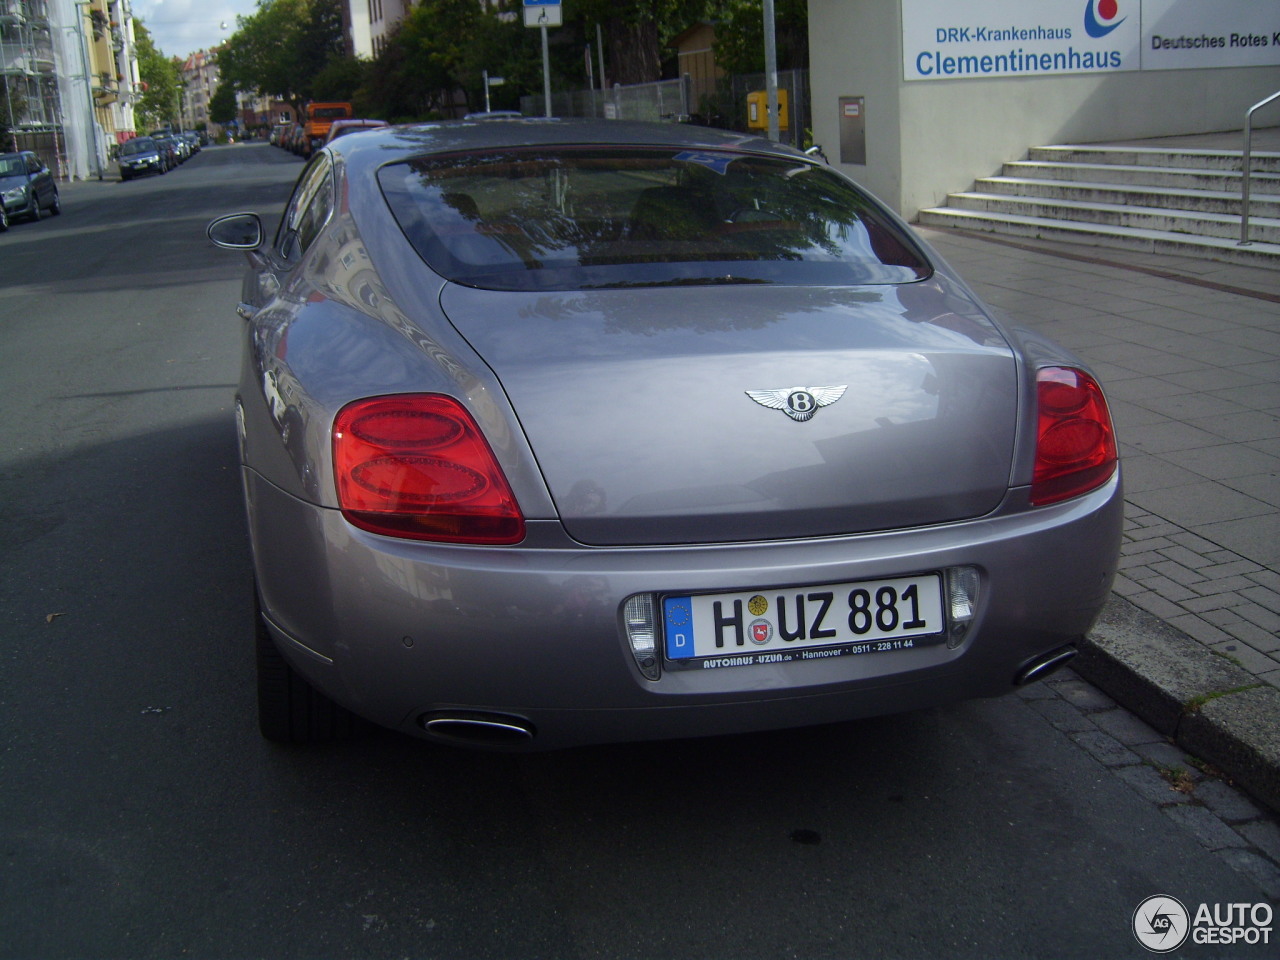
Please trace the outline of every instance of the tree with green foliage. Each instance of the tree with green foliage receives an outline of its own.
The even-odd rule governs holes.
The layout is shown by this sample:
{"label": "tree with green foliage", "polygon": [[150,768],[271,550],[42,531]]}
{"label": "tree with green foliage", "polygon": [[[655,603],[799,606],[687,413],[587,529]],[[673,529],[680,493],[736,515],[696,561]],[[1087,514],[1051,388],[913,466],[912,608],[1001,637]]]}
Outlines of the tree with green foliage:
{"label": "tree with green foliage", "polygon": [[492,88],[495,108],[514,105],[519,95],[541,85],[541,64],[537,32],[524,28],[518,0],[505,0],[500,6],[483,6],[471,0],[425,0],[411,10],[377,59],[370,66],[361,101],[370,113],[397,122],[450,115],[459,90],[465,95],[467,110],[484,108],[483,71],[507,79],[505,86]]}
{"label": "tree with green foliage", "polygon": [[[520,0],[504,0],[493,7],[470,0],[424,0],[413,8],[370,68],[359,99],[365,111],[394,121],[448,115],[459,91],[464,91],[468,110],[481,109],[484,102],[483,71],[504,77],[506,84],[492,89],[492,108],[516,107],[520,95],[534,93],[542,89],[542,67],[539,31],[524,27]],[[552,87],[558,90],[584,87],[588,77],[583,58],[588,43],[595,50],[598,23],[604,38],[607,78],[610,83],[635,84],[662,79],[664,62],[672,60],[671,39],[702,19],[717,24],[717,48],[729,72],[758,72],[763,69],[763,17],[761,0],[578,0],[566,10],[565,26],[548,31]],[[776,0],[779,65],[782,69],[807,66],[807,0]]]}
{"label": "tree with green foliage", "polygon": [[134,27],[140,79],[143,85],[143,95],[135,107],[135,122],[140,130],[149,130],[166,124],[177,125],[179,121],[180,107],[180,93],[182,86],[181,72],[177,63],[164,55],[155,45],[143,22],[135,19]]}
{"label": "tree with green foliage", "polygon": [[[524,27],[521,0],[508,0],[503,7],[492,11],[478,24],[458,77],[460,87],[465,91],[469,109],[484,110],[484,71],[492,77],[502,77],[505,83],[490,89],[490,105],[492,109],[518,109],[521,95],[542,90],[542,71],[540,31]],[[558,88],[573,85],[581,73],[580,44],[551,43],[551,67],[554,85]]]}
{"label": "tree with green foliage", "polygon": [[668,55],[667,42],[698,21],[712,18],[712,10],[720,4],[715,0],[577,0],[573,7],[572,19],[582,32],[583,42],[595,43],[595,26],[600,24],[605,44],[606,66],[609,82],[627,85],[662,80],[662,62]]}
{"label": "tree with green foliage", "polygon": [[[721,0],[715,21],[716,27],[715,55],[718,65],[729,74],[759,73],[765,71],[763,5],[761,0]],[[778,69],[808,69],[808,0],[775,0],[775,35]]]}
{"label": "tree with green foliage", "polygon": [[345,56],[331,58],[312,81],[311,90],[313,99],[319,101],[352,101],[356,99],[359,91],[365,84],[369,72],[370,62],[358,58]]}
{"label": "tree with green foliage", "polygon": [[219,52],[218,61],[223,82],[240,91],[251,92],[289,102],[300,117],[306,103],[314,98],[313,85],[331,61],[342,56],[344,44],[339,0],[259,0],[258,8],[252,15],[237,17],[237,29]]}
{"label": "tree with green foliage", "polygon": [[209,119],[213,122],[224,126],[237,119],[237,102],[234,88],[226,83],[220,83],[218,87],[210,99],[208,105]]}

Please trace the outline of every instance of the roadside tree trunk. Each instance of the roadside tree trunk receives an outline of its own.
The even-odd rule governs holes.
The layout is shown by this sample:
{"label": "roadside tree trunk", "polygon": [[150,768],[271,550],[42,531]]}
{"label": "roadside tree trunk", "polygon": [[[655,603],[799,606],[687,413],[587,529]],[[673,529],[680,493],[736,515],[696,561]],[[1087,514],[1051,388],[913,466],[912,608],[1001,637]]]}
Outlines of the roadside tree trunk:
{"label": "roadside tree trunk", "polygon": [[658,29],[657,23],[652,20],[628,23],[611,20],[606,27],[609,82],[627,85],[657,81],[661,79],[661,70]]}

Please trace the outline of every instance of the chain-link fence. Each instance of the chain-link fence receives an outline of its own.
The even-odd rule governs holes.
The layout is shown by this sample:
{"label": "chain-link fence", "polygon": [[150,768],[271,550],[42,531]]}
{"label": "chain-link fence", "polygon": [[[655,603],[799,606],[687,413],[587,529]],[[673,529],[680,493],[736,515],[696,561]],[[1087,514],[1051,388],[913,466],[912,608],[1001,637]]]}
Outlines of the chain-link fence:
{"label": "chain-link fence", "polygon": [[[670,80],[653,83],[626,86],[616,85],[610,90],[581,90],[556,92],[552,94],[552,114],[561,117],[589,117],[646,121],[679,120],[689,115],[691,103],[690,84],[685,80]],[[521,112],[528,116],[542,115],[545,104],[543,95],[529,95],[521,98]]]}
{"label": "chain-link fence", "polygon": [[[681,79],[625,86],[617,85],[608,90],[583,90],[552,93],[552,112],[554,116],[656,121],[690,121],[716,127],[745,131],[749,129],[748,94],[766,89],[764,74],[724,77],[717,80],[694,81],[687,75]],[[786,96],[786,124],[780,126],[780,140],[801,147],[807,145],[811,123],[808,70],[791,70],[778,73],[779,97]],[[528,116],[541,116],[545,107],[543,95],[521,97],[521,112]]]}

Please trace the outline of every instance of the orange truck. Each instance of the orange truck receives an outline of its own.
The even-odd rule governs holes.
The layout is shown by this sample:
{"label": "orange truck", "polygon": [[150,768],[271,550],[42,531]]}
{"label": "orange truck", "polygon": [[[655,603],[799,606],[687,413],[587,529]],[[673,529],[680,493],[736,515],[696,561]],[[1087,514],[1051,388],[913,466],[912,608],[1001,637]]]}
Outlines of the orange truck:
{"label": "orange truck", "polygon": [[323,145],[334,120],[352,118],[353,112],[352,104],[345,102],[318,102],[308,104],[306,108],[304,149],[307,157]]}

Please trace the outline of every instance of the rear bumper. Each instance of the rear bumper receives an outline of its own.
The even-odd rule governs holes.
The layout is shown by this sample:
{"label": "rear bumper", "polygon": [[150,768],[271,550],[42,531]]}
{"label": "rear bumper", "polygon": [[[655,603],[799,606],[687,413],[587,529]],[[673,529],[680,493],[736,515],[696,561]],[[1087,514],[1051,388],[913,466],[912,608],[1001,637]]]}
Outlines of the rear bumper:
{"label": "rear bumper", "polygon": [[[517,719],[533,732],[532,747],[706,735],[832,722],[1007,692],[1028,662],[1078,639],[1088,630],[1109,593],[1118,553],[1123,504],[1119,476],[1087,496],[1036,511],[1009,504],[990,518],[929,528],[837,538],[695,547],[587,548],[568,540],[556,522],[531,523],[526,543],[501,549],[419,544],[370,535],[349,526],[337,512],[296,500],[246,469],[245,480],[257,574],[269,625],[284,655],[313,685],[355,712],[379,724],[425,737],[421,718],[471,712]],[[641,592],[711,592],[886,578],[964,565],[980,569],[983,589],[973,626],[961,644],[791,663],[663,672],[656,681],[643,677],[627,645],[621,611],[627,597]]]}

